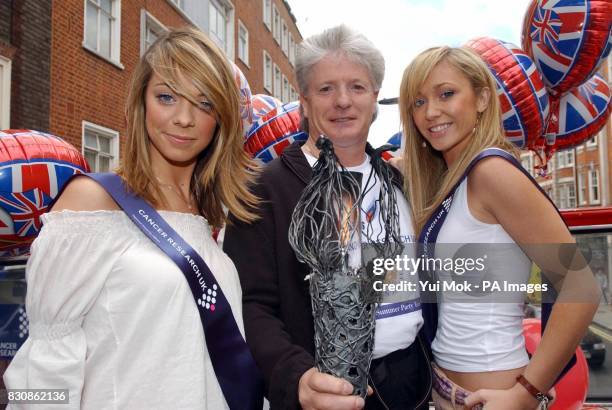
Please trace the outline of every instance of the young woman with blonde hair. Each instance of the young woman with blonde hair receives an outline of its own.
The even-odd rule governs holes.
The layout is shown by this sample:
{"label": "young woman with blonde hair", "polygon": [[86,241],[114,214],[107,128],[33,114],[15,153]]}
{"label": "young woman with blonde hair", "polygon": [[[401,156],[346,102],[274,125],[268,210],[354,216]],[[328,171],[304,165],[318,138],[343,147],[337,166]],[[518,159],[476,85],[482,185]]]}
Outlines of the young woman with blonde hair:
{"label": "young woman with blonde hair", "polygon": [[[227,362],[230,352],[212,348],[215,340],[225,340],[222,332],[211,336],[203,328],[202,316],[217,308],[217,319],[223,304],[226,315],[233,316],[234,339],[242,339],[241,291],[235,267],[213,240],[210,230],[225,223],[224,205],[241,221],[252,221],[254,216],[248,209],[258,202],[248,189],[254,167],[244,151],[238,92],[231,66],[216,45],[201,32],[191,29],[176,29],[161,36],[144,54],[135,70],[126,105],[127,138],[118,176],[110,175],[143,200],[136,205],[153,211],[143,220],[155,228],[176,249],[181,236],[185,245],[178,250],[179,259],[189,256],[191,268],[198,254],[213,274],[217,282],[195,299],[185,268],[181,269],[173,254],[160,250],[133,221],[132,215],[96,180],[86,177],[73,178],[48,214],[43,216],[44,226],[32,249],[26,272],[28,287],[26,305],[30,323],[30,335],[13,360],[4,377],[7,389],[68,389],[70,408],[161,408],[218,409],[231,407],[227,384],[220,376],[219,360]],[[159,222],[151,222],[156,209],[162,215]]]}
{"label": "young woman with blonde hair", "polygon": [[[482,59],[468,48],[437,47],[426,50],[416,57],[405,70],[401,86],[399,104],[406,144],[402,165],[405,178],[405,191],[411,202],[417,232],[420,232],[420,242],[427,244],[516,244],[517,251],[501,255],[490,265],[489,270],[503,277],[508,273],[527,281],[532,261],[543,264],[528,245],[570,243],[574,241],[553,204],[516,161],[517,150],[504,138],[495,81]],[[423,308],[426,330],[433,351],[434,386],[432,394],[437,409],[453,409],[481,405],[494,409],[532,409],[547,401],[546,394],[574,352],[596,309],[596,305],[588,303],[555,303],[541,343],[531,360],[526,353],[522,332],[522,295],[514,301],[484,303],[468,296],[469,304],[438,294],[439,305],[425,303]],[[587,293],[594,294],[592,287],[584,286]]]}

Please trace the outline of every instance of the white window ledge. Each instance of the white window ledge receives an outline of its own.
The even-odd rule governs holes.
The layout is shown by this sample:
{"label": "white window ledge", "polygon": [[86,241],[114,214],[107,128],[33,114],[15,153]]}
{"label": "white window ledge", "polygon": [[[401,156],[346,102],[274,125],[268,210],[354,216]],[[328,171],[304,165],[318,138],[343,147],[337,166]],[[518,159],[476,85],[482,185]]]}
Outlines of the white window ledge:
{"label": "white window ledge", "polygon": [[102,59],[120,69],[123,70],[125,69],[124,65],[118,61],[113,60],[107,57],[92,49],[87,45],[84,42],[82,45],[84,49],[91,53],[97,57]]}

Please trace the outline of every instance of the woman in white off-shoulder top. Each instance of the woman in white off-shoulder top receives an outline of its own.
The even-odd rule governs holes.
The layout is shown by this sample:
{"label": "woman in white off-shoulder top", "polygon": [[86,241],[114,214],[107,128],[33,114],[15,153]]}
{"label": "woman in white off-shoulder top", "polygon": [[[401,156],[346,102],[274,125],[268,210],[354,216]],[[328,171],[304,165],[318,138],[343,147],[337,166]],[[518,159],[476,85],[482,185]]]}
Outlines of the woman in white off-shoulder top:
{"label": "woman in white off-shoulder top", "polygon": [[[117,205],[98,183],[86,177],[78,177],[69,184],[49,214],[43,216],[44,227],[33,245],[26,273],[28,287],[26,307],[30,323],[30,335],[3,376],[7,389],[68,389],[70,402],[56,408],[111,409],[223,409],[227,405],[212,367],[196,305],[186,279],[175,263],[151,242]],[[211,228],[220,227],[225,221],[224,206],[241,219],[249,222],[254,216],[247,209],[257,201],[247,190],[253,166],[244,152],[238,90],[234,85],[232,70],[221,51],[203,33],[190,29],[180,29],[164,34],[149,48],[136,67],[126,107],[127,129],[126,151],[118,173],[130,188],[160,212],[161,216],[195,249],[209,266],[223,290],[242,334],[241,292],[235,267],[211,237]],[[11,408],[29,408],[14,403]]]}

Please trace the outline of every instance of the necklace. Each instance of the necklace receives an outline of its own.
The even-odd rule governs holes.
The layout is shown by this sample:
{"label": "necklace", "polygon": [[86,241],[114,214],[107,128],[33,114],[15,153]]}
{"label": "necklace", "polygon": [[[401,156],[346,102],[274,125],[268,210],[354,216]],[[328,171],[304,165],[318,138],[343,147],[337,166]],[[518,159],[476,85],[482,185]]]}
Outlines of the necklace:
{"label": "necklace", "polygon": [[[179,188],[172,184],[170,184],[163,182],[160,178],[156,176],[156,178],[161,186],[166,188],[174,193],[186,206],[189,210],[190,212],[193,211],[193,205],[192,205],[190,200],[186,199],[182,192]],[[181,184],[179,186],[184,188],[185,184]]]}

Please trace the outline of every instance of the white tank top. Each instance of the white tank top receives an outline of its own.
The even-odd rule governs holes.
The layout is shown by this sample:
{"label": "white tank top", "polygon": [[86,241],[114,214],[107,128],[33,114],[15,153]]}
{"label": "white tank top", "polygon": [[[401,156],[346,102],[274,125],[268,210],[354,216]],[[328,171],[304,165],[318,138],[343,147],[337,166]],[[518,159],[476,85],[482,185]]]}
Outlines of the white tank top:
{"label": "white tank top", "polygon": [[[479,302],[482,298],[471,298],[462,293],[461,303],[452,302],[453,294],[448,292],[440,292],[438,326],[436,336],[432,344],[435,361],[443,368],[460,372],[478,372],[508,370],[524,366],[529,362],[522,332],[523,306],[524,295],[520,294],[512,295],[509,302],[507,292],[503,303],[498,297],[491,295],[490,302]],[[494,245],[496,252],[486,260],[485,265],[493,279],[506,280],[516,283],[527,283],[530,274],[531,264],[529,259],[515,243],[501,225],[484,223],[476,219],[469,211],[467,199],[467,177],[457,189],[449,213],[437,238],[437,244],[457,244],[457,249],[467,243],[484,244],[509,244],[508,246]],[[440,257],[438,249],[443,247],[445,254],[453,245],[441,245],[436,247],[436,257]],[[451,280],[450,276],[440,272],[440,279]]]}

